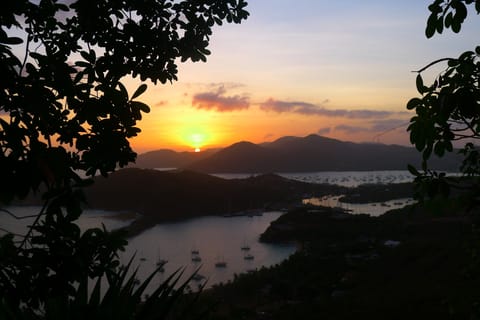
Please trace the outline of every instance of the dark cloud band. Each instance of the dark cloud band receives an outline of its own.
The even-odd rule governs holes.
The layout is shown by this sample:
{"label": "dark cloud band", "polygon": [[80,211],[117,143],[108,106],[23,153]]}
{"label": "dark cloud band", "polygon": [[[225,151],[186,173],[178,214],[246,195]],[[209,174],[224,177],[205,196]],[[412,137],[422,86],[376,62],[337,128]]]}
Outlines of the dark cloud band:
{"label": "dark cloud band", "polygon": [[193,96],[192,102],[192,106],[198,109],[210,110],[214,110],[220,112],[230,112],[238,110],[244,110],[250,107],[249,97],[237,95],[229,96],[226,95],[226,90],[224,86],[219,86],[215,91],[198,93]]}
{"label": "dark cloud band", "polygon": [[280,113],[296,113],[306,115],[312,115],[330,117],[341,117],[355,119],[380,119],[389,117],[398,114],[398,112],[394,112],[378,110],[358,110],[336,109],[327,109],[320,105],[313,104],[299,101],[291,102],[276,100],[271,98],[260,104],[260,110],[269,111]]}

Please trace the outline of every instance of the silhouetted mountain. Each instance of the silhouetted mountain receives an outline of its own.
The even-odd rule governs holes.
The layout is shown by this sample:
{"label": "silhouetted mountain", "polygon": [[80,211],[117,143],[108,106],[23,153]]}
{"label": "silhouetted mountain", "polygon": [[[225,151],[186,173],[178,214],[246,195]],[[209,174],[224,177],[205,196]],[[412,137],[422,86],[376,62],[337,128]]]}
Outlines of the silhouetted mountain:
{"label": "silhouetted mountain", "polygon": [[200,152],[176,152],[172,150],[164,149],[149,152],[138,155],[135,164],[131,165],[131,167],[149,168],[179,168],[187,166],[192,163],[199,160],[207,157],[218,151],[217,149],[210,149]]}
{"label": "silhouetted mountain", "polygon": [[281,154],[256,144],[249,142],[239,142],[219,151],[215,154],[211,156],[198,161],[186,167],[189,169],[202,172],[211,172],[223,173],[227,172],[260,173],[275,172],[273,165]]}
{"label": "silhouetted mountain", "polygon": [[[337,171],[401,170],[405,170],[408,164],[421,168],[421,155],[415,148],[396,145],[389,145],[369,143],[360,143],[346,142],[316,135],[311,135],[304,137],[285,136],[273,142],[256,144],[244,141],[236,143],[224,149],[213,149],[200,152],[177,152],[170,150],[161,150],[144,153],[139,155],[133,167],[146,168],[184,168],[196,171],[210,173],[253,173],[286,172]],[[429,166],[434,169],[456,171],[461,160],[457,154],[447,154],[444,158],[431,160]]]}
{"label": "silhouetted mountain", "polygon": [[207,215],[235,213],[244,210],[263,208],[271,204],[281,206],[299,200],[304,193],[328,194],[345,188],[325,185],[316,185],[286,179],[276,175],[265,175],[242,179],[227,180],[201,173],[189,171],[161,171],[148,169],[128,168],[113,173],[106,179],[102,177],[97,177],[93,185],[85,189],[89,206],[93,208],[125,212],[134,212],[142,214],[143,218],[138,223],[148,225],[158,222]]}
{"label": "silhouetted mountain", "polygon": [[[275,172],[341,171],[397,170],[405,170],[408,163],[417,167],[421,167],[421,155],[415,148],[393,145],[345,142],[316,135],[310,135],[305,137],[284,137],[270,143],[264,143],[260,145],[246,142],[238,143],[224,149],[204,159],[187,166],[190,170],[213,173],[231,173],[250,172],[254,173]],[[447,170],[457,170],[460,158],[456,155],[450,154],[442,159],[434,159],[431,163],[432,168]]]}

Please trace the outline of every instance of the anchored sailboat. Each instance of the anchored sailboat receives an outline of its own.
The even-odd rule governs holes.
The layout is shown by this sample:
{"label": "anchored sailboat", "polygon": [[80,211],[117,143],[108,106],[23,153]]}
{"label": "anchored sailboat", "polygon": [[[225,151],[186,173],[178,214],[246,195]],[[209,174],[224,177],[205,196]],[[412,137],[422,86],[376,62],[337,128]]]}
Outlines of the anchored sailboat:
{"label": "anchored sailboat", "polygon": [[215,264],[215,267],[218,268],[225,268],[227,267],[227,263],[226,262],[223,258],[222,256],[222,258],[218,260]]}
{"label": "anchored sailboat", "polygon": [[244,256],[244,260],[253,260],[254,258],[255,257],[251,254],[247,254]]}

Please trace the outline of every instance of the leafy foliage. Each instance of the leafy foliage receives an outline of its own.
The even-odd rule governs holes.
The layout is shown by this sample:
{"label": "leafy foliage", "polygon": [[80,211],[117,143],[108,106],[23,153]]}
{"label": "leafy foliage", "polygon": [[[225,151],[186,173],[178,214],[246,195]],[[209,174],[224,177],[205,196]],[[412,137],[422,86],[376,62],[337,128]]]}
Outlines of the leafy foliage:
{"label": "leafy foliage", "polygon": [[[197,315],[203,312],[202,310],[189,310],[184,306],[189,306],[198,298],[198,294],[185,294],[188,283],[194,275],[180,284],[180,279],[183,274],[183,270],[178,270],[171,275],[151,293],[147,295],[146,290],[159,271],[161,267],[154,271],[144,282],[140,283],[136,278],[137,270],[131,270],[132,259],[127,266],[106,274],[107,289],[102,293],[103,276],[99,275],[93,283],[90,294],[89,289],[89,277],[84,276],[80,279],[78,288],[73,295],[53,296],[48,298],[42,307],[40,312],[32,308],[16,309],[10,309],[6,299],[0,300],[0,319],[37,319],[41,318],[52,319],[89,319],[93,320],[114,319],[163,319],[174,315],[186,319],[186,312],[190,315]],[[181,299],[181,309],[175,308]]]}
{"label": "leafy foliage", "polygon": [[480,2],[477,0],[435,0],[428,8],[431,13],[427,21],[427,26],[425,32],[426,36],[429,38],[433,37],[435,33],[441,34],[445,28],[450,29],[456,33],[460,32],[462,24],[467,17],[468,12],[467,7],[469,5],[474,4],[476,12],[480,12]]}
{"label": "leafy foliage", "polygon": [[[126,290],[111,308],[130,301],[136,307],[140,301],[129,281],[126,286],[112,280],[119,266],[118,253],[126,244],[123,234],[102,229],[92,229],[82,233],[75,222],[82,212],[83,198],[82,188],[92,181],[80,177],[79,171],[90,178],[99,173],[105,176],[135,160],[136,155],[131,148],[128,140],[140,132],[137,123],[150,107],[137,99],[148,89],[143,83],[130,95],[121,81],[127,76],[162,84],[177,80],[177,62],[206,60],[212,28],[225,22],[238,24],[248,16],[245,0],[197,0],[193,1],[155,0],[106,0],[100,1],[78,0],[8,0],[3,2],[0,14],[0,133],[0,206],[35,192],[41,193],[45,205],[25,235],[15,236],[9,233],[0,238],[0,315],[28,314],[41,316],[51,312],[55,314],[81,301],[87,279],[108,277],[111,290]],[[97,310],[100,305],[95,288],[88,307]],[[53,300],[58,310],[51,309]],[[0,208],[4,213],[15,214]]]}
{"label": "leafy foliage", "polygon": [[[422,174],[412,167],[408,168],[415,176],[420,188],[419,196],[432,198],[451,195],[453,191],[457,194],[461,191],[463,205],[472,208],[478,204],[480,194],[478,177],[480,173],[480,161],[478,149],[474,142],[480,138],[480,91],[478,79],[480,72],[480,45],[473,50],[462,53],[458,58],[444,58],[435,61],[418,71],[416,82],[417,90],[422,96],[411,99],[407,105],[407,109],[415,110],[416,114],[411,120],[408,129],[410,133],[410,139],[417,149],[422,152],[424,162]],[[474,5],[475,12],[480,13],[480,1],[468,0],[436,0],[428,7],[431,13],[427,21],[426,36],[431,37],[436,33],[442,33],[445,27],[457,33],[461,30],[462,24],[467,17],[468,5]],[[454,152],[454,141],[464,141],[464,146],[458,151],[465,157],[459,167],[462,177],[453,178],[428,169],[427,160],[434,154],[441,157],[447,152]],[[446,64],[446,69],[439,74],[431,85],[425,85],[422,76],[424,71],[440,63]]]}
{"label": "leafy foliage", "polygon": [[[0,20],[0,69],[5,80],[0,85],[0,111],[5,114],[0,121],[2,132],[0,136],[0,173],[3,178],[1,194],[3,200],[10,200],[15,196],[23,196],[43,183],[63,183],[67,180],[79,178],[71,170],[84,170],[89,176],[98,171],[104,175],[134,160],[135,154],[131,149],[127,139],[136,136],[141,130],[135,125],[150,108],[135,99],[145,91],[146,85],[140,86],[131,98],[120,80],[128,75],[157,83],[177,80],[177,60],[206,61],[208,42],[213,26],[224,21],[239,23],[247,17],[244,0],[224,1],[158,1],[154,0],[136,1],[96,1],[78,0],[68,5],[56,0],[42,0],[37,4],[22,0],[18,0],[3,8]],[[21,62],[10,46],[20,44],[24,47],[25,57]],[[10,36],[8,28],[18,31],[21,37]]]}

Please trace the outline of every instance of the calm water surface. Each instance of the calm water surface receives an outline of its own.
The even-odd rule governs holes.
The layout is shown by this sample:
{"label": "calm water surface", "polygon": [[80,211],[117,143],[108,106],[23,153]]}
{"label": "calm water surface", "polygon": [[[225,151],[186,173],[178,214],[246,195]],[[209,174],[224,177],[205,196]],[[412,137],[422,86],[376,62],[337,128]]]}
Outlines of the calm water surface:
{"label": "calm water surface", "polygon": [[[185,268],[185,274],[189,275],[199,268],[199,273],[206,278],[192,282],[194,286],[207,280],[207,287],[220,282],[226,282],[233,279],[234,275],[279,263],[293,253],[296,249],[293,244],[277,245],[265,244],[258,241],[261,233],[265,231],[269,224],[280,216],[282,212],[265,212],[262,216],[216,217],[203,217],[181,222],[157,225],[129,240],[129,245],[121,255],[121,259],[126,264],[135,253],[135,265],[139,265],[139,277],[144,278],[154,270],[160,260],[166,260],[165,269],[154,281],[160,281],[179,268]],[[371,172],[321,172],[299,173],[280,173],[284,177],[301,181],[315,183],[326,183],[352,187],[367,183],[396,183],[412,181],[412,177],[408,171],[375,171]],[[381,203],[357,204],[345,204],[338,201],[339,196],[327,196],[329,197],[304,199],[302,203],[335,207],[339,207],[349,210],[352,214],[363,213],[378,216],[391,209],[402,207],[411,202],[411,199],[394,200]],[[110,230],[128,225],[134,217],[101,210],[87,210],[77,222],[82,230],[94,227],[100,227],[102,223]],[[0,211],[0,227],[15,233],[25,233],[27,225],[32,223],[33,219],[17,220]],[[11,211],[20,216],[30,215],[38,211],[39,207],[9,207]],[[229,179],[250,177],[253,174],[217,174],[216,176]],[[226,262],[226,267],[220,269],[214,265],[220,261]],[[192,257],[198,257],[202,261],[192,261]],[[252,255],[253,259],[244,259],[248,255]],[[243,247],[250,247],[248,251],[240,249]],[[191,253],[198,250],[198,254]]]}
{"label": "calm water surface", "polygon": [[[134,266],[139,265],[138,277],[144,279],[157,268],[157,263],[160,259],[169,261],[165,264],[164,271],[154,280],[160,282],[176,270],[180,268],[185,268],[185,276],[191,275],[196,269],[200,268],[199,273],[206,278],[191,282],[193,287],[207,280],[207,287],[220,282],[226,282],[233,279],[235,274],[242,273],[279,263],[293,253],[297,248],[292,244],[277,245],[259,243],[259,235],[264,232],[271,222],[280,216],[282,212],[266,212],[259,216],[220,217],[216,216],[203,217],[181,222],[157,225],[130,239],[125,252],[121,253],[121,260],[125,265],[135,254]],[[124,215],[113,212],[98,210],[87,210],[80,218],[77,223],[82,230],[95,227],[101,227],[102,223],[110,230],[128,225],[132,220],[126,219]],[[18,220],[0,211],[0,226],[13,233],[26,234],[27,226],[33,222],[33,218]],[[39,212],[40,207],[25,207],[20,206],[6,208],[18,216],[27,216]],[[221,268],[215,267],[215,262],[224,261],[227,267]],[[191,259],[195,256],[200,257],[201,261],[196,262]],[[245,259],[245,255],[251,255],[254,259]],[[198,251],[198,254],[192,255],[192,250]],[[248,251],[240,249],[243,247],[249,247]]]}
{"label": "calm water surface", "polygon": [[[200,268],[199,273],[207,279],[207,287],[220,282],[226,282],[233,279],[234,275],[279,263],[293,253],[296,248],[293,244],[276,245],[259,243],[259,235],[264,232],[271,222],[280,216],[282,212],[265,212],[262,216],[216,217],[202,217],[183,222],[158,225],[129,240],[129,246],[121,258],[126,262],[136,251],[136,260],[140,266],[139,275],[144,278],[155,269],[157,263],[160,259],[169,261],[164,267],[165,273],[158,275],[158,282],[182,266],[186,268],[185,274],[190,275],[195,269]],[[222,268],[215,267],[215,263],[222,261],[226,262],[226,267]],[[201,261],[197,262],[191,260],[196,256],[200,257]],[[244,258],[248,254],[254,257],[249,260]],[[246,251],[240,248],[247,246],[251,249]],[[204,280],[192,283],[202,283]],[[191,252],[198,251],[198,255]]]}
{"label": "calm water surface", "polygon": [[[412,182],[413,178],[409,171],[397,170],[391,170],[389,171],[355,171],[335,172],[331,171],[319,172],[285,173],[278,173],[279,175],[289,179],[310,183],[322,183],[350,187],[356,187],[363,184],[382,184]],[[384,202],[360,204],[352,203],[343,203],[339,201],[340,195],[334,196],[327,196],[319,198],[316,197],[303,199],[302,203],[335,208],[336,207],[344,209],[353,214],[367,214],[373,216],[379,216],[390,210],[401,208],[414,202],[411,198],[403,199],[398,199]],[[249,173],[239,173],[237,174],[213,174],[216,176],[226,179],[239,179],[257,175]]]}
{"label": "calm water surface", "polygon": [[390,210],[403,208],[407,205],[414,203],[414,200],[410,198],[402,199],[398,199],[382,202],[365,203],[360,204],[354,203],[343,203],[338,200],[343,196],[326,196],[319,198],[315,197],[304,199],[301,201],[305,204],[309,204],[317,206],[322,206],[336,208],[341,208],[347,211],[352,214],[367,214],[371,216],[379,216],[385,213]]}
{"label": "calm water surface", "polygon": [[[337,172],[333,171],[317,172],[282,173],[278,173],[279,175],[289,179],[312,183],[323,183],[351,187],[355,187],[364,184],[381,184],[396,183],[409,182],[413,181],[413,177],[408,170],[391,170],[389,171],[353,171]],[[257,175],[258,174],[244,173],[240,173],[236,174],[213,174],[216,176],[227,179],[239,179]]]}

